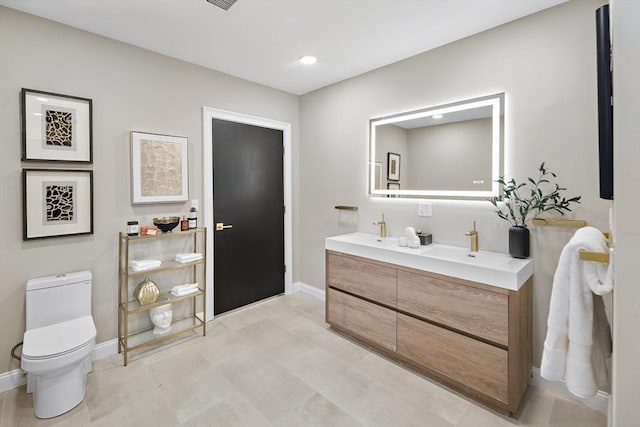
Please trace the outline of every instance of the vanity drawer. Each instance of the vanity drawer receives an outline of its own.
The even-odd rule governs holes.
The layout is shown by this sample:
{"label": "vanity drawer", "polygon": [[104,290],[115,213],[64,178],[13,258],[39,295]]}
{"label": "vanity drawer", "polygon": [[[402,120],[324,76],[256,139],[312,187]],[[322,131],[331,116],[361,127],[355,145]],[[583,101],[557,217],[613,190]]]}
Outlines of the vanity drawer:
{"label": "vanity drawer", "polygon": [[327,322],[334,326],[348,331],[363,339],[370,341],[392,351],[396,351],[396,312],[333,289],[328,289],[327,298]]}
{"label": "vanity drawer", "polygon": [[398,274],[398,287],[397,291],[398,309],[496,343],[508,346],[508,294],[494,292],[477,287],[465,285],[424,275],[400,270]]}
{"label": "vanity drawer", "polygon": [[396,307],[396,290],[397,270],[392,268],[365,261],[357,257],[337,255],[327,251],[327,280],[328,286],[343,290],[392,307]]}
{"label": "vanity drawer", "polygon": [[398,313],[397,318],[397,352],[401,355],[408,358],[441,375],[496,399],[502,402],[508,403],[508,358],[507,351],[468,337],[411,317]]}

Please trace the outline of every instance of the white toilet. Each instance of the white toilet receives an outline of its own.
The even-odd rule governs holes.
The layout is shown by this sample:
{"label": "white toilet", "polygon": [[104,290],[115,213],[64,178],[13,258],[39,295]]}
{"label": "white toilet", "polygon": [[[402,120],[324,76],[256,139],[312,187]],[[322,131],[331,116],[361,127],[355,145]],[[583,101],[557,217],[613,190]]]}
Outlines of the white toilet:
{"label": "white toilet", "polygon": [[92,352],[95,346],[96,331],[91,312],[91,272],[83,271],[54,276],[44,277],[28,280],[26,287],[26,331],[24,335],[21,368],[27,372],[27,392],[33,394],[34,411],[37,418],[50,418],[63,414],[78,405],[84,399],[86,375],[92,370]]}

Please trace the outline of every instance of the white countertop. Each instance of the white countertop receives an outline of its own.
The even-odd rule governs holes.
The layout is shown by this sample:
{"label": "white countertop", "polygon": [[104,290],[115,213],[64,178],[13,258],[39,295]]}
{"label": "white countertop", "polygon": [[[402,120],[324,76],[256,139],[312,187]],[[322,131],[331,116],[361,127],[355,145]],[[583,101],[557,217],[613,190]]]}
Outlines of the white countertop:
{"label": "white countertop", "polygon": [[518,290],[533,274],[533,262],[529,259],[517,259],[505,254],[486,251],[471,252],[467,249],[458,247],[439,244],[433,244],[414,249],[398,246],[398,238],[392,237],[381,238],[375,234],[358,232],[325,238],[325,249],[407,267],[477,282],[510,290]]}

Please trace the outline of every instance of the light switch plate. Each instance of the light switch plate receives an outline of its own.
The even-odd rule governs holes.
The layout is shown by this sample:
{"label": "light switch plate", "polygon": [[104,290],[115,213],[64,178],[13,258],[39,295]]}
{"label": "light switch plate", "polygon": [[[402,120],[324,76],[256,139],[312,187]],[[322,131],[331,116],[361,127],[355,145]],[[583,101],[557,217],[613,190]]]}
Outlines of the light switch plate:
{"label": "light switch plate", "polygon": [[192,199],[190,202],[190,208],[195,208],[196,211],[199,211],[199,199]]}
{"label": "light switch plate", "polygon": [[425,217],[431,217],[432,215],[432,204],[427,202],[418,202],[418,216]]}

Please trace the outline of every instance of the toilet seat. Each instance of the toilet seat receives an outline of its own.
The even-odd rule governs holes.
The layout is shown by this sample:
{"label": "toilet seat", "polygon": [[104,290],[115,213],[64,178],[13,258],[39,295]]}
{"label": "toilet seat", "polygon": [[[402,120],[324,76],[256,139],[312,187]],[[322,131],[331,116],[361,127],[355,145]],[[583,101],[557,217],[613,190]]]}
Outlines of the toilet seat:
{"label": "toilet seat", "polygon": [[26,331],[24,335],[22,357],[23,360],[42,360],[51,359],[66,355],[77,351],[95,342],[96,331],[92,316],[84,316],[79,318],[42,327],[33,329]]}

